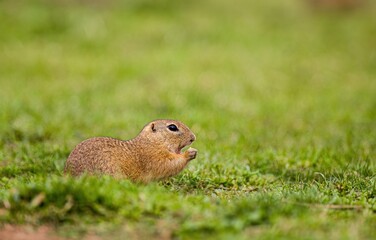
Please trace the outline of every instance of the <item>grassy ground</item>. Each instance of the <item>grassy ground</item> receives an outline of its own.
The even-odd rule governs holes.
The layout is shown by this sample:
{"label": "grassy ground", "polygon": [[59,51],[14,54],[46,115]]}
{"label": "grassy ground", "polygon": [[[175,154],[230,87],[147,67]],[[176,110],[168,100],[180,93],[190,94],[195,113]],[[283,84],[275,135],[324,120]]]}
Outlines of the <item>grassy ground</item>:
{"label": "grassy ground", "polygon": [[[58,235],[76,238],[90,231],[103,238],[122,239],[126,236],[133,238],[174,238],[188,239],[194,237],[244,239],[251,237],[255,239],[370,239],[376,235],[376,22],[375,5],[352,12],[313,12],[303,6],[301,1],[244,1],[237,3],[229,1],[153,1],[149,0],[117,2],[96,1],[94,5],[69,1],[2,1],[0,7],[0,223],[43,225],[53,225]],[[197,141],[192,145],[199,150],[199,156],[179,175],[169,180],[144,186],[107,178],[89,178],[73,179],[62,175],[65,160],[73,147],[82,140],[94,136],[110,136],[125,139],[135,136],[146,123],[157,118],[170,118],[182,120],[196,133]]]}

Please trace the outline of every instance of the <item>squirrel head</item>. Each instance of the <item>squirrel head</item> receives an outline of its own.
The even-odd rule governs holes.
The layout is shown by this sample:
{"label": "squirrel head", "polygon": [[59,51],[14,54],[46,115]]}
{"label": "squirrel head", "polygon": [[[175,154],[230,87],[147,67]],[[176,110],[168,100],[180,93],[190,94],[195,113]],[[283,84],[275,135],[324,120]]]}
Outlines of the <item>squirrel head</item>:
{"label": "squirrel head", "polygon": [[156,120],[147,124],[143,129],[140,134],[148,138],[149,141],[153,143],[161,144],[167,147],[168,150],[176,154],[180,154],[182,149],[183,148],[189,145],[196,140],[196,136],[194,134],[186,125],[179,121],[173,120]]}

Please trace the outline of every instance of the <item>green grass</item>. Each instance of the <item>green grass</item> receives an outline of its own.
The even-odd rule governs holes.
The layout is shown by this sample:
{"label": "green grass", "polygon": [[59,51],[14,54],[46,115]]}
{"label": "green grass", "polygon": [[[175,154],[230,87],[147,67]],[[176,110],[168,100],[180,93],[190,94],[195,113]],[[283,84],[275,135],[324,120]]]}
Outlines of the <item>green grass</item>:
{"label": "green grass", "polygon": [[[230,1],[111,1],[97,1],[92,5],[70,1],[6,1],[0,3],[0,223],[43,225],[53,225],[59,235],[78,238],[89,231],[108,239],[139,238],[167,238],[190,239],[194,238],[225,239],[370,239],[376,235],[376,25],[375,4],[352,12],[314,12],[305,7],[302,1],[242,1],[236,4]],[[171,118],[183,121],[196,133],[197,141],[192,145],[199,150],[199,155],[181,174],[166,181],[144,185],[136,185],[126,180],[86,177],[75,179],[62,175],[66,158],[75,145],[84,139],[95,136],[108,136],[126,139],[134,137],[147,122],[158,118]]]}

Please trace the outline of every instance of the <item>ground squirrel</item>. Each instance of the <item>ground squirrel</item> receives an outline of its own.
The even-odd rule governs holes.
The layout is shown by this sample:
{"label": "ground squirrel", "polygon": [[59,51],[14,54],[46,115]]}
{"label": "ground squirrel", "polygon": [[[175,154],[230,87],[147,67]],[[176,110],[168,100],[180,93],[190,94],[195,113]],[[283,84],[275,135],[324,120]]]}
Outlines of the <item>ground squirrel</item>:
{"label": "ground squirrel", "polygon": [[86,172],[90,174],[99,174],[110,175],[119,178],[127,178],[137,182],[141,182],[146,183],[155,180],[163,179],[177,174],[192,160],[196,158],[197,153],[196,149],[190,148],[184,152],[180,151],[197,139],[189,128],[181,122],[173,120],[156,120],[147,124],[137,136],[133,139],[125,141],[107,137],[96,137],[88,139],[78,144],[70,154],[66,162],[64,172],[76,176],[80,175]]}

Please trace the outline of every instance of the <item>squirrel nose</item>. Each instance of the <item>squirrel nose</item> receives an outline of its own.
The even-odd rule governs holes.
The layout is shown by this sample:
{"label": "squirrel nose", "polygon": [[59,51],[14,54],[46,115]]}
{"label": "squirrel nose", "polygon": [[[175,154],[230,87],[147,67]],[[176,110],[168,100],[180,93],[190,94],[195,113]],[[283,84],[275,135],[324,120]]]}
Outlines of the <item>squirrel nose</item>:
{"label": "squirrel nose", "polygon": [[193,134],[192,133],[190,141],[191,143],[196,140],[196,136]]}

